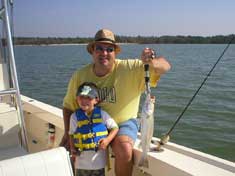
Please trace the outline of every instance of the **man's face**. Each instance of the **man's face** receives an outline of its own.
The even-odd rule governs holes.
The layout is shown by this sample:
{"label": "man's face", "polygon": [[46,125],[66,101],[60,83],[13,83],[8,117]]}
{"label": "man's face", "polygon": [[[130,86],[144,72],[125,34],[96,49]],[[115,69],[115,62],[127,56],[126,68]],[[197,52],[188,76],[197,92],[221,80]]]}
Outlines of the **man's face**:
{"label": "man's face", "polygon": [[114,64],[115,56],[115,46],[111,44],[97,43],[94,46],[93,57],[95,65],[96,66],[100,67],[112,68],[113,64]]}

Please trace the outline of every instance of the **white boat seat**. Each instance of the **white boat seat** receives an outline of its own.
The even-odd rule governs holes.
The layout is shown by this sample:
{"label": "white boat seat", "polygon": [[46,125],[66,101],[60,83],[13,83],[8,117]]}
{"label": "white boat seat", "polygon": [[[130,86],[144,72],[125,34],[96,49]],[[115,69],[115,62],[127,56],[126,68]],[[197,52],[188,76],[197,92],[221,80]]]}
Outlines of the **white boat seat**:
{"label": "white boat seat", "polygon": [[60,148],[56,148],[36,153],[10,159],[0,161],[0,176],[54,176],[73,176],[73,174],[70,160],[68,152],[62,147],[58,147]]}
{"label": "white boat seat", "polygon": [[13,107],[8,104],[4,103],[0,103],[0,143],[0,150],[17,146],[21,143],[19,141],[19,137],[20,127],[18,121],[17,112],[15,109],[15,107]]}
{"label": "white boat seat", "polygon": [[27,153],[21,146],[20,140],[19,138],[20,130],[20,126],[18,122],[17,112],[15,108],[16,107],[14,107],[7,103],[0,103],[0,160],[21,156],[26,154]]}

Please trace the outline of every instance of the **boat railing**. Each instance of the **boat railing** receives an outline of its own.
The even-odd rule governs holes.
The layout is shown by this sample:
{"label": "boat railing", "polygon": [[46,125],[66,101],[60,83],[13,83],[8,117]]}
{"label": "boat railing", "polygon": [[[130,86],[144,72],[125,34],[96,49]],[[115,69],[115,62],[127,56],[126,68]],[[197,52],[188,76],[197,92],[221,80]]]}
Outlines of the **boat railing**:
{"label": "boat railing", "polygon": [[13,6],[13,2],[8,0],[1,0],[0,13],[1,32],[2,34],[0,43],[2,44],[0,46],[1,58],[0,62],[2,70],[0,74],[2,74],[1,78],[3,79],[1,82],[2,86],[0,88],[0,103],[2,102],[3,104],[4,97],[9,96],[11,97],[10,100],[13,105],[14,105],[18,115],[18,119],[20,127],[21,133],[21,144],[27,151],[27,141],[25,125],[24,120],[19,88],[17,75],[16,68],[14,53],[12,37],[12,32],[10,24],[9,11],[8,7]]}

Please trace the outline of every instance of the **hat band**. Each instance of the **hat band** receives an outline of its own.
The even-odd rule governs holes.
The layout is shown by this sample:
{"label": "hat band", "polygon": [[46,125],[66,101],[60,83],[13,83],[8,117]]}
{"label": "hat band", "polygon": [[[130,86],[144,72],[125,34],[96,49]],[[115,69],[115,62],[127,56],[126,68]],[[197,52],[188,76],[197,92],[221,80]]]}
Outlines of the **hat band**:
{"label": "hat band", "polygon": [[115,41],[107,38],[101,38],[96,40],[94,40],[98,42],[99,41],[112,41],[110,42],[115,43]]}

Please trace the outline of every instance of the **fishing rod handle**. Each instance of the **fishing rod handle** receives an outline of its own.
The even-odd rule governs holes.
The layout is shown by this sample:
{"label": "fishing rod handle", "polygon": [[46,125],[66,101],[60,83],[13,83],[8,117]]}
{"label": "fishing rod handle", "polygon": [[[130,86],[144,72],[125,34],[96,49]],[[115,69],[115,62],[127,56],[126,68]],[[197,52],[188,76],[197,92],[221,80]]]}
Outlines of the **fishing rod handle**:
{"label": "fishing rod handle", "polygon": [[[149,64],[144,64],[145,76],[145,82],[148,82],[149,80],[150,75],[149,74]],[[151,51],[151,56],[150,54],[148,58],[151,60],[155,58],[155,52],[152,48]],[[148,49],[150,49],[149,47]]]}
{"label": "fishing rod handle", "polygon": [[145,64],[144,66],[145,74],[145,82],[148,83],[150,79],[149,68],[149,64]]}
{"label": "fishing rod handle", "polygon": [[144,68],[145,72],[148,71],[149,71],[149,64],[144,64]]}

